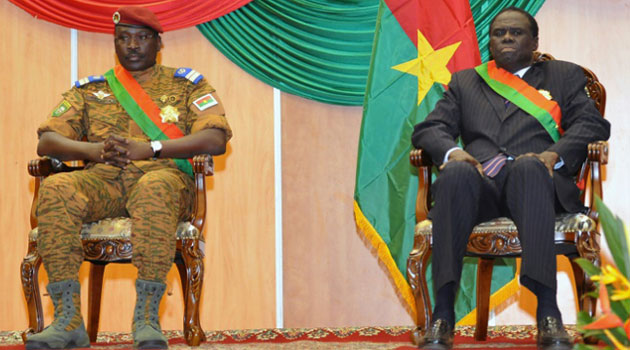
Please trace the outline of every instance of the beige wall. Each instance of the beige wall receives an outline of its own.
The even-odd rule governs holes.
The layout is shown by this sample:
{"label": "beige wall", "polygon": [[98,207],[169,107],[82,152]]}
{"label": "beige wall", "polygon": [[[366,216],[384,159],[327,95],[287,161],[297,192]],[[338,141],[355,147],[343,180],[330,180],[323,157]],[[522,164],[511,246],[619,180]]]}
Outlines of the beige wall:
{"label": "beige wall", "polygon": [[411,320],[404,310],[384,272],[380,268],[375,258],[357,233],[353,217],[353,193],[358,141],[362,109],[358,107],[346,107],[330,106],[285,94],[282,105],[283,147],[284,263],[284,289],[285,327],[399,325],[411,324]]}
{"label": "beige wall", "polygon": [[[380,325],[410,325],[411,321],[376,259],[355,229],[352,213],[352,200],[361,108],[326,105],[282,93],[283,192],[284,322],[285,327]],[[194,28],[165,33],[162,63],[172,66],[190,66],[202,72],[217,89],[226,107],[236,137],[229,143],[227,155],[216,158],[216,175],[209,180],[205,284],[202,299],[202,324],[206,330],[267,327],[275,326],[273,104],[273,89],[253,78],[225,58]],[[13,316],[0,318],[0,331],[26,328],[25,304],[19,280],[19,265],[26,250],[26,236],[33,183],[26,174],[26,162],[35,156],[35,129],[58,100],[59,94],[70,85],[70,29],[34,19],[8,2],[0,2],[0,67],[3,77],[0,81],[0,109],[3,113],[0,150],[0,221],[4,228],[1,232],[0,281],[4,286],[0,303],[0,314]],[[540,49],[592,68],[608,89],[607,117],[613,124],[611,164],[607,171],[606,201],[613,210],[626,219],[630,214],[630,205],[624,200],[629,186],[622,176],[626,166],[619,150],[627,149],[627,141],[623,136],[629,126],[621,116],[630,107],[622,95],[627,73],[623,61],[630,53],[626,43],[630,41],[630,0],[547,0],[537,17],[541,28]],[[103,300],[102,330],[129,331],[135,271],[132,267],[112,266],[106,270],[105,294]],[[102,73],[114,64],[111,36],[79,32],[79,77]],[[180,329],[182,313],[180,288],[173,270],[169,276],[169,295],[162,304],[162,324],[165,329]],[[504,304],[495,322],[513,324],[531,323],[532,299]],[[560,293],[567,322],[574,319],[570,282],[564,281]],[[51,316],[51,303],[44,299],[48,321]],[[83,266],[81,281],[85,283],[87,269]],[[47,282],[42,272],[41,286]]]}

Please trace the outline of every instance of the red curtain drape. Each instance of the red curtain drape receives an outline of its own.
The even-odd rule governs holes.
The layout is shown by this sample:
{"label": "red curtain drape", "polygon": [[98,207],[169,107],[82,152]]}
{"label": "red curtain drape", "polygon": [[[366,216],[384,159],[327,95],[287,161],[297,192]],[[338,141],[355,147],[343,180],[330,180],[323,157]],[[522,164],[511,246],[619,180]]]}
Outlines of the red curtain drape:
{"label": "red curtain drape", "polygon": [[8,0],[37,18],[71,28],[92,32],[113,33],[114,25],[112,21],[112,15],[118,7],[126,5],[134,5],[147,7],[155,13],[165,31],[175,30],[207,22],[224,15],[243,6],[253,0],[121,0]]}

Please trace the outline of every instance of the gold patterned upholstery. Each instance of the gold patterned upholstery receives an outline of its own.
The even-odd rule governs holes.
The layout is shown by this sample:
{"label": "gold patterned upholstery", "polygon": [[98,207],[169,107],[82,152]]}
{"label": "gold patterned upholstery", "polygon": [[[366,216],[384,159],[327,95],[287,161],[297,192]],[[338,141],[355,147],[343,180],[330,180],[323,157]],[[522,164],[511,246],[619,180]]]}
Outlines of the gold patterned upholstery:
{"label": "gold patterned upholstery", "polygon": [[[108,218],[95,222],[84,224],[81,229],[80,235],[82,240],[102,240],[131,239],[131,219],[127,217],[118,217],[116,218]],[[177,240],[190,239],[199,239],[203,241],[203,236],[199,234],[199,230],[189,221],[183,221],[178,224],[175,235]],[[34,242],[37,240],[38,228],[36,227],[29,232],[29,241]]]}
{"label": "gold patterned upholstery", "polygon": [[[555,233],[565,233],[579,231],[592,231],[596,229],[596,222],[588,216],[580,213],[576,214],[565,214],[557,215],[555,223]],[[514,222],[510,219],[505,217],[501,217],[488,221],[484,222],[474,227],[472,234],[495,234],[509,232],[518,233]],[[417,224],[415,230],[415,235],[431,235],[432,231],[432,221],[427,219]]]}

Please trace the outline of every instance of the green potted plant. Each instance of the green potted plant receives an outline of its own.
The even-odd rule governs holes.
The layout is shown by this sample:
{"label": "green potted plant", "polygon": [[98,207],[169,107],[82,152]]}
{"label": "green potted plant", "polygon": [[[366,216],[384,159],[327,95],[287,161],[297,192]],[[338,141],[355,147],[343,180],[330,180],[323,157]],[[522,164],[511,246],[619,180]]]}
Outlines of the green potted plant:
{"label": "green potted plant", "polygon": [[[600,199],[596,197],[596,207],[600,217],[600,222],[613,259],[614,265],[604,263],[602,267],[597,267],[585,259],[577,259],[577,262],[597,285],[597,291],[593,293],[599,300],[602,313],[593,318],[586,312],[579,312],[577,319],[578,330],[582,333],[583,337],[595,337],[609,345],[607,349],[611,348],[625,350],[630,350],[630,252],[629,248],[630,236],[622,221],[609,210]],[[577,344],[575,349],[599,349],[599,347],[582,344]]]}

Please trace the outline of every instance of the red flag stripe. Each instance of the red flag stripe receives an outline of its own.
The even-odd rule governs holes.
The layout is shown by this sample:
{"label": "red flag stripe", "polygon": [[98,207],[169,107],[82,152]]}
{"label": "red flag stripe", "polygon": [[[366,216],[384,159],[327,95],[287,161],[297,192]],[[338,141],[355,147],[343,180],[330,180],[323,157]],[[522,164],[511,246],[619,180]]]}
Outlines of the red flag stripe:
{"label": "red flag stripe", "polygon": [[435,50],[457,42],[463,42],[447,65],[449,71],[454,72],[481,64],[481,60],[477,42],[474,22],[469,2],[461,0],[383,0],[397,20],[401,27],[413,43],[417,46],[417,30],[421,31]]}

